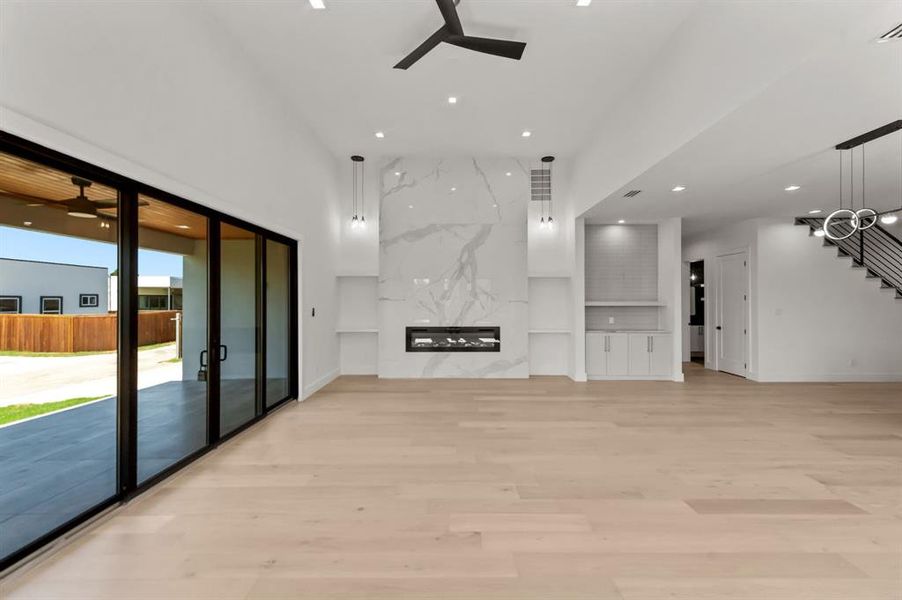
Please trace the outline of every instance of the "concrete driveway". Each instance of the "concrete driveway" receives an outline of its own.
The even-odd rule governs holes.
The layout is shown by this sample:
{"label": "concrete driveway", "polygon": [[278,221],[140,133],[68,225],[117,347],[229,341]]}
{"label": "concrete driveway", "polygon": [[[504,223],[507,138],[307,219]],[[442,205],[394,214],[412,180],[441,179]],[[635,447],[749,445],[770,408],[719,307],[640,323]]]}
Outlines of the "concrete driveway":
{"label": "concrete driveway", "polygon": [[[51,402],[80,397],[110,396],[116,393],[117,377],[116,352],[97,354],[56,357],[0,356],[0,406],[18,404]],[[182,362],[165,362],[176,357],[175,343],[139,351],[138,356],[139,381],[137,386],[141,389],[182,379]]]}

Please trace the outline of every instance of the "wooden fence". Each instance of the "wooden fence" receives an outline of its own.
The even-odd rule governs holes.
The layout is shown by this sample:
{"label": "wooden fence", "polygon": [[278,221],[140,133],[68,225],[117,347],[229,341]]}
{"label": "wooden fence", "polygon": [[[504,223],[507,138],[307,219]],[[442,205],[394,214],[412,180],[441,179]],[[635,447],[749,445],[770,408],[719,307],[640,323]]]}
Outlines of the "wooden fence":
{"label": "wooden fence", "polygon": [[[89,315],[45,315],[23,314],[0,314],[0,351],[69,353],[74,352],[106,351],[117,350],[117,314]],[[140,311],[138,317],[139,346],[176,341],[176,316],[179,311]]]}

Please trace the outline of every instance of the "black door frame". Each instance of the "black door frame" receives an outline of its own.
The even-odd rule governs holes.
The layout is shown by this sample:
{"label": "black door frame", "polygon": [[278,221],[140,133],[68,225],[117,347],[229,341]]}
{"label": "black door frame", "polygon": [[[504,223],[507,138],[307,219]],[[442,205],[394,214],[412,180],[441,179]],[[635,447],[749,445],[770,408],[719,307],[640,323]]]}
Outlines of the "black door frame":
{"label": "black door frame", "polygon": [[[117,485],[115,494],[4,558],[0,558],[0,573],[16,565],[43,547],[110,508],[130,500],[201,457],[221,443],[241,433],[290,401],[299,398],[298,350],[299,346],[298,285],[298,241],[178,196],[0,130],[0,151],[117,189],[119,193],[118,246],[119,278],[118,303],[117,462]],[[256,379],[258,408],[255,418],[224,436],[220,435],[219,352],[209,352],[207,398],[208,426],[205,446],[139,484],[137,480],[137,398],[138,287],[137,282],[138,256],[138,196],[144,194],[207,217],[208,287],[208,348],[219,348],[221,338],[220,321],[221,284],[220,223],[225,222],[247,229],[256,235],[258,248],[269,239],[289,246],[289,395],[269,408],[265,401],[265,354],[266,342],[265,311],[265,252],[257,256],[257,321],[256,342],[258,346]]]}

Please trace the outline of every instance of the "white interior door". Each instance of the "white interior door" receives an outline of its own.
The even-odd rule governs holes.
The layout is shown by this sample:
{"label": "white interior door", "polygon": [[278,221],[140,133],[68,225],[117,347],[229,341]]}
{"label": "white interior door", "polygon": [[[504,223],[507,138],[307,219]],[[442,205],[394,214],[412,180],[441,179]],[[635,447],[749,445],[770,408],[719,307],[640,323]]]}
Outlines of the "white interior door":
{"label": "white interior door", "polygon": [[748,325],[748,279],[747,252],[718,257],[718,294],[716,328],[717,366],[718,370],[745,377],[747,373]]}

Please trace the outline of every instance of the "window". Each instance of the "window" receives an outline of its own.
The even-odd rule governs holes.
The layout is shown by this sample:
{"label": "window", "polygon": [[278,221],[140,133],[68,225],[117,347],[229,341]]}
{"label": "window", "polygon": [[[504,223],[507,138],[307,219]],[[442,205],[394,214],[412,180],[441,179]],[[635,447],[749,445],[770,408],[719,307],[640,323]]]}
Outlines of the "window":
{"label": "window", "polygon": [[167,310],[169,299],[167,295],[139,295],[139,310]]}
{"label": "window", "polygon": [[21,314],[21,296],[0,296],[0,314]]}
{"label": "window", "polygon": [[60,296],[41,296],[40,300],[41,314],[63,314],[63,298]]}
{"label": "window", "polygon": [[99,294],[79,294],[79,306],[83,308],[90,307],[99,307]]}

